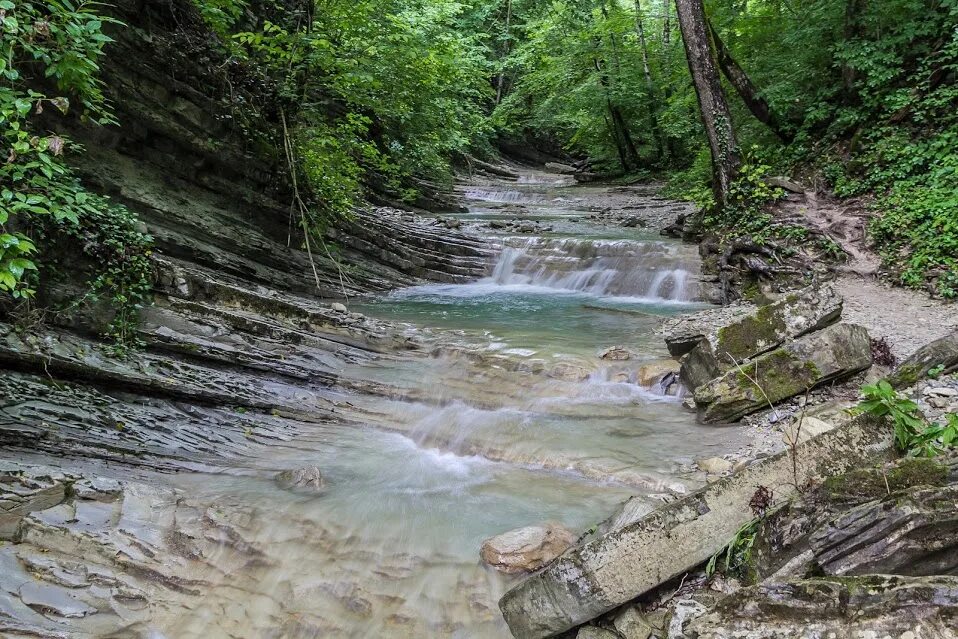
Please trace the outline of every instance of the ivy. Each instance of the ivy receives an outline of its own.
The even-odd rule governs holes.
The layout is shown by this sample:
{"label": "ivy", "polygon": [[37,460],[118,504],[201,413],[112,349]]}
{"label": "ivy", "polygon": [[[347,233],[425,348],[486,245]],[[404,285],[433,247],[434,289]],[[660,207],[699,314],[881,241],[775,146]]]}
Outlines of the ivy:
{"label": "ivy", "polygon": [[5,156],[0,165],[0,293],[22,301],[35,297],[43,266],[56,263],[56,243],[76,245],[95,267],[85,299],[105,298],[114,306],[114,317],[106,333],[122,348],[134,344],[137,310],[150,295],[151,267],[149,260],[150,238],[136,229],[136,217],[125,208],[85,189],[64,158],[84,152],[82,147],[63,135],[40,132],[38,121],[47,110],[64,115],[75,109],[81,119],[96,125],[116,124],[100,78],[98,61],[110,39],[103,31],[104,25],[118,23],[98,13],[96,3],[78,3],[71,0],[31,2],[0,0],[0,20],[3,36],[0,46],[0,127]]}

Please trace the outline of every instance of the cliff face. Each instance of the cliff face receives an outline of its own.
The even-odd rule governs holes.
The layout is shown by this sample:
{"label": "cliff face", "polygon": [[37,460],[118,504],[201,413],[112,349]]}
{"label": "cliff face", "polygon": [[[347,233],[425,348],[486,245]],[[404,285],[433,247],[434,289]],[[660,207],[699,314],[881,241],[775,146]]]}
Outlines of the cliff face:
{"label": "cliff face", "polygon": [[[96,128],[82,127],[70,133],[88,147],[82,166],[87,181],[137,212],[155,238],[158,254],[175,264],[286,291],[331,298],[408,283],[420,277],[450,281],[483,273],[485,250],[466,239],[439,233],[389,209],[363,210],[337,234],[337,248],[314,247],[319,289],[295,219],[277,151],[266,140],[274,114],[269,90],[252,71],[226,59],[216,50],[188,2],[125,0],[112,10],[127,26],[115,32],[103,73],[121,127]],[[244,131],[250,124],[240,122],[240,109],[258,111],[263,121],[253,124],[263,130],[255,134]]]}
{"label": "cliff face", "polygon": [[[116,31],[102,72],[121,127],[90,127],[73,122],[68,133],[87,147],[80,168],[86,183],[133,209],[155,238],[155,301],[142,312],[141,332],[147,348],[126,361],[110,359],[90,336],[102,322],[79,313],[32,332],[18,332],[0,316],[0,365],[6,368],[0,402],[0,441],[25,450],[73,451],[131,461],[131,455],[184,458],[198,452],[229,454],[233,446],[212,446],[211,442],[231,440],[240,450],[252,444],[226,404],[314,414],[330,410],[327,402],[295,399],[336,385],[342,364],[376,357],[380,351],[409,346],[405,338],[362,316],[334,310],[322,300],[415,283],[421,279],[455,282],[484,274],[490,251],[479,242],[401,210],[369,207],[329,232],[326,247],[313,247],[315,274],[292,215],[281,166],[262,135],[248,135],[232,115],[231,103],[254,103],[269,128],[270,93],[253,74],[222,59],[187,0],[123,0],[110,10],[127,25]],[[74,382],[48,387],[46,377]],[[180,425],[172,430],[157,427],[168,420]],[[117,437],[115,423],[124,423],[124,437]]]}

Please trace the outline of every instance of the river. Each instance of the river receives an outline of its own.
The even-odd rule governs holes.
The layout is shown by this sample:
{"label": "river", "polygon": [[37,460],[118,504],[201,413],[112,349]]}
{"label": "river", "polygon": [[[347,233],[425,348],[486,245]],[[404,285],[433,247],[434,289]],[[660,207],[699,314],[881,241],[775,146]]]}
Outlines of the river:
{"label": "river", "polygon": [[[655,231],[603,224],[589,218],[610,187],[575,187],[559,176],[526,170],[519,183],[476,182],[460,188],[470,212],[449,217],[482,233],[499,250],[486,278],[462,285],[429,284],[351,303],[350,310],[403,323],[426,336],[420,353],[390,356],[345,367],[342,377],[380,382],[398,390],[389,397],[343,394],[363,419],[346,424],[320,423],[226,475],[180,474],[172,480],[191,497],[220,509],[248,511],[245,535],[265,554],[257,560],[197,576],[214,584],[197,605],[155,616],[156,637],[225,636],[272,636],[267,629],[282,626],[286,637],[508,637],[495,602],[514,580],[479,564],[481,541],[514,528],[552,520],[580,532],[594,527],[631,496],[640,496],[649,507],[696,486],[681,472],[695,457],[725,452],[735,444],[729,430],[698,426],[680,400],[635,384],[636,367],[666,354],[656,329],[663,317],[696,309],[696,249],[660,238]],[[275,469],[319,466],[328,485],[319,496],[280,489],[270,478]],[[629,361],[603,361],[597,354],[618,344],[634,352]],[[231,544],[223,544],[217,565],[230,565]]]}

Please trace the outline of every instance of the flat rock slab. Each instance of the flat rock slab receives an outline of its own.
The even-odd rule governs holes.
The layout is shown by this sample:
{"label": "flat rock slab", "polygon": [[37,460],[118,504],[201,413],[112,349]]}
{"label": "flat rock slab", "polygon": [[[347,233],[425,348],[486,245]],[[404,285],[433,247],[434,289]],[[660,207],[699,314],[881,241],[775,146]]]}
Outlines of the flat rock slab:
{"label": "flat rock slab", "polygon": [[869,368],[872,363],[871,345],[867,330],[860,326],[851,324],[839,324],[798,339],[734,369],[695,390],[694,399],[699,411],[699,420],[704,423],[718,423],[735,421],[753,412],[826,383]]}
{"label": "flat rock slab", "polygon": [[865,416],[851,420],[831,431],[800,445],[794,471],[791,457],[785,452],[762,460],[687,497],[664,506],[649,515],[566,552],[558,560],[513,588],[500,600],[499,605],[514,636],[520,639],[535,639],[553,636],[583,624],[702,564],[726,545],[740,527],[755,517],[748,505],[759,486],[770,488],[779,500],[795,494],[795,485],[802,485],[812,479],[846,472],[889,450],[892,443],[890,429]]}

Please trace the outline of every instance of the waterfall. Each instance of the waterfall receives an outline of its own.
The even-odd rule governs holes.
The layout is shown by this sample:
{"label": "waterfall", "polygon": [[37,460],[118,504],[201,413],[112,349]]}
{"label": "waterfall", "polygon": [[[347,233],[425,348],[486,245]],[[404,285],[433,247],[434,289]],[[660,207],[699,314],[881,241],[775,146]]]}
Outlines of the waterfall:
{"label": "waterfall", "polygon": [[689,302],[698,294],[695,273],[698,263],[684,246],[662,242],[648,241],[532,238],[527,240],[512,240],[501,252],[490,276],[484,282],[507,286],[529,286],[601,296]]}

